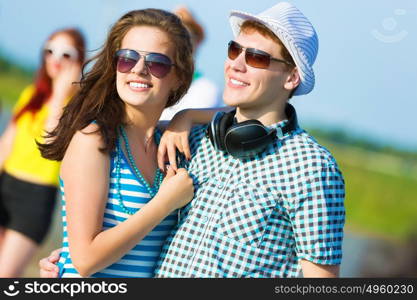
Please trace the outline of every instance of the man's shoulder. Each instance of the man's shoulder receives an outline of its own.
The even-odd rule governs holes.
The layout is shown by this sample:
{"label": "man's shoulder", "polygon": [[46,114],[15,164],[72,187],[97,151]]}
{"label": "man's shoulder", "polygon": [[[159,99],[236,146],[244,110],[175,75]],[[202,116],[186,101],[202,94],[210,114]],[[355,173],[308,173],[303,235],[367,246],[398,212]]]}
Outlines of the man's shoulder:
{"label": "man's shoulder", "polygon": [[325,160],[332,160],[333,158],[332,154],[330,152],[326,147],[321,144],[311,135],[306,131],[304,130],[300,130],[299,134],[295,135],[294,138],[289,140],[289,144],[293,146],[294,147],[299,147],[309,153],[313,154],[318,155]]}
{"label": "man's shoulder", "polygon": [[300,191],[309,186],[313,182],[319,186],[324,186],[331,182],[335,188],[340,189],[344,183],[343,175],[339,168],[335,159],[328,149],[319,143],[310,135],[305,130],[300,130],[277,145],[273,158],[268,158],[268,178],[272,179],[275,188],[279,190],[283,198],[289,201],[295,201],[298,197]]}
{"label": "man's shoulder", "polygon": [[318,142],[314,137],[309,134],[304,130],[300,129],[293,135],[289,138],[285,140],[277,150],[277,154],[290,166],[295,166],[298,168],[308,168],[313,172],[319,169],[329,167],[333,167],[337,168],[337,164],[335,159],[329,150]]}

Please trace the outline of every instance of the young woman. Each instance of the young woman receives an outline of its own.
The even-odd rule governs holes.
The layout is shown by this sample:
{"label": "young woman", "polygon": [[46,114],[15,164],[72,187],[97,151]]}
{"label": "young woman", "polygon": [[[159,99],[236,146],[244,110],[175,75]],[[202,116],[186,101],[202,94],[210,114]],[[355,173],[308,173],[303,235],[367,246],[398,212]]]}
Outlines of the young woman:
{"label": "young woman", "polygon": [[47,39],[42,52],[42,61],[35,83],[27,87],[22,93],[14,109],[11,121],[0,139],[0,277],[17,277],[21,275],[24,269],[43,240],[48,230],[55,202],[58,183],[59,164],[42,158],[37,147],[35,140],[42,141],[42,135],[56,126],[63,107],[75,93],[77,87],[71,83],[79,80],[81,68],[85,54],[85,45],[84,38],[78,30],[69,28],[55,32]]}
{"label": "young woman", "polygon": [[156,155],[160,134],[156,127],[163,109],[174,104],[185,94],[192,80],[193,70],[192,48],[188,33],[177,16],[155,8],[129,12],[115,23],[101,52],[94,59],[95,63],[91,70],[82,78],[80,91],[66,108],[58,125],[48,136],[50,142],[39,145],[43,156],[50,159],[63,160],[60,174],[63,197],[63,219],[64,231],[63,248],[59,265],[61,277],[151,277],[164,240],[177,221],[176,210],[190,201],[193,195],[193,184],[185,169],[169,170],[164,180],[161,171],[157,168]]}

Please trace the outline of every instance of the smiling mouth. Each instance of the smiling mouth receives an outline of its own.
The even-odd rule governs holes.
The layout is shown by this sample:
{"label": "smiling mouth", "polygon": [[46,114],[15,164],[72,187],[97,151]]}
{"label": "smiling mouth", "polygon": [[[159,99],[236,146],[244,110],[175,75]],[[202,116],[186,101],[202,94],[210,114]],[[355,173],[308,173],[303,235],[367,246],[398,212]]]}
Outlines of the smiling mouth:
{"label": "smiling mouth", "polygon": [[132,88],[137,89],[141,89],[145,88],[145,89],[153,87],[152,86],[151,84],[136,82],[131,81],[133,82],[128,82],[128,85]]}
{"label": "smiling mouth", "polygon": [[245,86],[249,86],[249,84],[238,80],[233,78],[230,78],[229,80],[233,85],[245,87]]}

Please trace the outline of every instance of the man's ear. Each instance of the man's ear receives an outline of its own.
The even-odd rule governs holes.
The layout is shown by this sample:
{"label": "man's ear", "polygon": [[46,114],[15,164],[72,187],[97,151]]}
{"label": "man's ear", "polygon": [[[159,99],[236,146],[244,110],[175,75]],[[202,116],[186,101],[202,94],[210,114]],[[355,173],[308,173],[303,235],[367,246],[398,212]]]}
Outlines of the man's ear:
{"label": "man's ear", "polygon": [[288,76],[284,85],[284,88],[288,90],[294,90],[300,83],[300,77],[297,66],[296,68],[295,66],[290,72]]}

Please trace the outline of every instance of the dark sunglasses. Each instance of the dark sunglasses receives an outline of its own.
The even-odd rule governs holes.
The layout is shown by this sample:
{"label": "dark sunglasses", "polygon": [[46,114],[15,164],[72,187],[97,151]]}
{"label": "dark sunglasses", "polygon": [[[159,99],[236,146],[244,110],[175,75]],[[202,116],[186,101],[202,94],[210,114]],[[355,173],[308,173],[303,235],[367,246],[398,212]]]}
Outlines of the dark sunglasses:
{"label": "dark sunglasses", "polygon": [[165,55],[159,53],[155,53],[142,51],[145,55],[141,54],[134,50],[128,49],[121,49],[116,52],[117,64],[117,70],[122,73],[126,73],[130,72],[140,59],[143,55],[145,65],[149,72],[154,76],[158,78],[162,78],[166,76],[170,71],[171,67],[175,65],[171,62],[170,58]]}
{"label": "dark sunglasses", "polygon": [[271,61],[275,61],[283,63],[288,65],[293,66],[293,64],[281,59],[274,58],[269,54],[261,50],[253,48],[246,48],[242,46],[238,43],[234,41],[230,41],[228,44],[228,55],[229,59],[234,60],[240,55],[243,50],[245,50],[245,60],[246,64],[252,67],[256,68],[265,69],[269,67]]}

